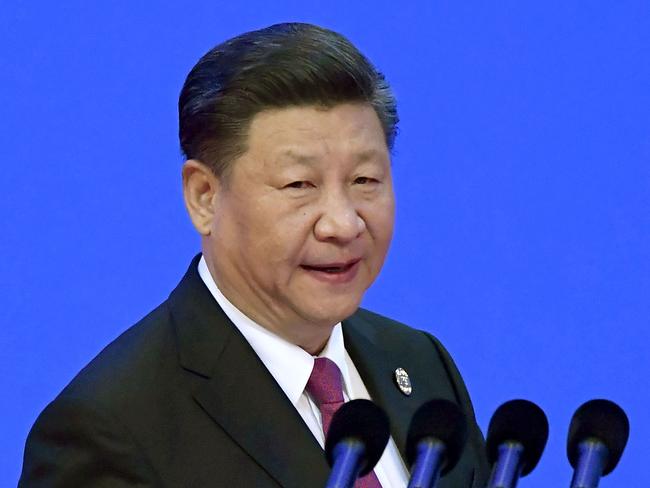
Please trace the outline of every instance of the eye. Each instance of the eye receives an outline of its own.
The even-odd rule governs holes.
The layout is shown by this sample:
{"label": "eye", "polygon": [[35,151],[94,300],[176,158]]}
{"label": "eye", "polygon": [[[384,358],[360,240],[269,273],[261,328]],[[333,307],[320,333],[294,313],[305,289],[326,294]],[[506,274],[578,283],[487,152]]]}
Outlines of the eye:
{"label": "eye", "polygon": [[308,187],[313,187],[314,185],[308,181],[300,180],[302,181],[295,181],[288,184],[284,186],[284,188],[303,189],[310,188]]}
{"label": "eye", "polygon": [[362,176],[359,177],[355,178],[354,183],[354,184],[365,185],[371,183],[376,183],[379,181],[373,178]]}

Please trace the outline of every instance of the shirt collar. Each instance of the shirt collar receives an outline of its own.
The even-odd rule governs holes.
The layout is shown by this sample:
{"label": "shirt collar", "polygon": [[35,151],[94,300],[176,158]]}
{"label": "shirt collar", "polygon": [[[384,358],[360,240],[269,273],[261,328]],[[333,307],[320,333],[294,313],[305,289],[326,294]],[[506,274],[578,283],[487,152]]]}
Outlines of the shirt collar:
{"label": "shirt collar", "polygon": [[[255,322],[238,309],[221,293],[208,268],[203,255],[198,266],[198,271],[203,281],[221,308],[246,339],[294,406],[298,403],[313,369],[314,357],[298,346],[273,333]],[[347,365],[343,333],[339,322],[333,329],[329,339],[325,347],[318,357],[326,357],[336,363],[342,374],[344,392],[350,397],[349,387],[350,383],[349,370]]]}

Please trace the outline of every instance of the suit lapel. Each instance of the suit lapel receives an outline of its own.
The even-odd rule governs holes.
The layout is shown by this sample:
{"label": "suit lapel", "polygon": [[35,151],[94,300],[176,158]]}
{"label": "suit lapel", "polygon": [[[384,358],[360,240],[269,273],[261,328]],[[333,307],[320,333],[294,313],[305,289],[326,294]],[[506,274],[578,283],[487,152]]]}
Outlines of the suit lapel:
{"label": "suit lapel", "polygon": [[179,358],[182,366],[202,378],[194,392],[195,399],[213,420],[273,478],[283,487],[324,486],[329,471],[322,449],[294,407],[247,342],[221,309],[203,283],[196,269],[198,257],[193,260],[186,275],[170,297],[170,305],[174,318],[179,346]]}
{"label": "suit lapel", "polygon": [[[397,344],[384,334],[379,333],[375,326],[357,315],[353,316],[343,322],[345,346],[360,374],[373,401],[384,409],[390,420],[391,434],[406,464],[406,442],[410,421],[418,407],[430,399],[443,395],[437,393],[435,385],[431,385],[428,372],[423,370],[418,358],[404,350],[399,350]],[[398,367],[405,369],[409,375],[413,389],[410,396],[404,395],[395,383],[395,371]]]}

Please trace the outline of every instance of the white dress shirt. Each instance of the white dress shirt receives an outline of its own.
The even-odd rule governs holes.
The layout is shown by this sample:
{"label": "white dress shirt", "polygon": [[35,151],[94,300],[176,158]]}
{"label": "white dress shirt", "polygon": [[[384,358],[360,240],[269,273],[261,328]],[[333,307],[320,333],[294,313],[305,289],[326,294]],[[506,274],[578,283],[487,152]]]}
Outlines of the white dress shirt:
{"label": "white dress shirt", "polygon": [[[240,311],[222,294],[211,275],[204,258],[202,256],[198,266],[199,274],[221,308],[246,339],[299,413],[321,446],[325,444],[320,411],[305,390],[306,385],[314,366],[314,357],[306,351],[282,338],[256,323]],[[326,357],[336,363],[341,371],[343,380],[343,393],[346,401],[353,399],[371,399],[367,390],[355,366],[345,348],[341,324],[334,327],[328,343],[318,357]],[[383,488],[399,488],[406,487],[408,483],[408,472],[392,437],[374,471]]]}

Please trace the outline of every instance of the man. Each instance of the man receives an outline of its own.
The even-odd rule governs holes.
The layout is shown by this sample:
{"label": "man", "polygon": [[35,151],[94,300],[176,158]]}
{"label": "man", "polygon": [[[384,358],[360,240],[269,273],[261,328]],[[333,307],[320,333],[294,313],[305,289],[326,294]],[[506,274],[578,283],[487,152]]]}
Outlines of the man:
{"label": "man", "polygon": [[[394,210],[390,157],[397,121],[396,103],[382,75],[343,36],[308,24],[281,24],[233,38],[208,52],[189,73],[179,100],[181,146],[187,158],[182,171],[185,203],[194,226],[201,235],[202,250],[168,300],[101,352],[42,413],[28,437],[20,486],[129,486],[322,487],[329,473],[322,449],[331,414],[319,396],[320,382],[335,381],[339,403],[353,398],[370,398],[387,411],[391,421],[391,439],[375,470],[362,480],[362,486],[405,487],[409,474],[403,462],[407,427],[414,411],[427,400],[438,396],[458,402],[469,418],[470,437],[461,460],[439,486],[482,487],[486,474],[482,441],[463,382],[447,353],[432,336],[358,308],[364,292],[379,274],[392,235]],[[326,380],[317,375],[327,370]]]}

